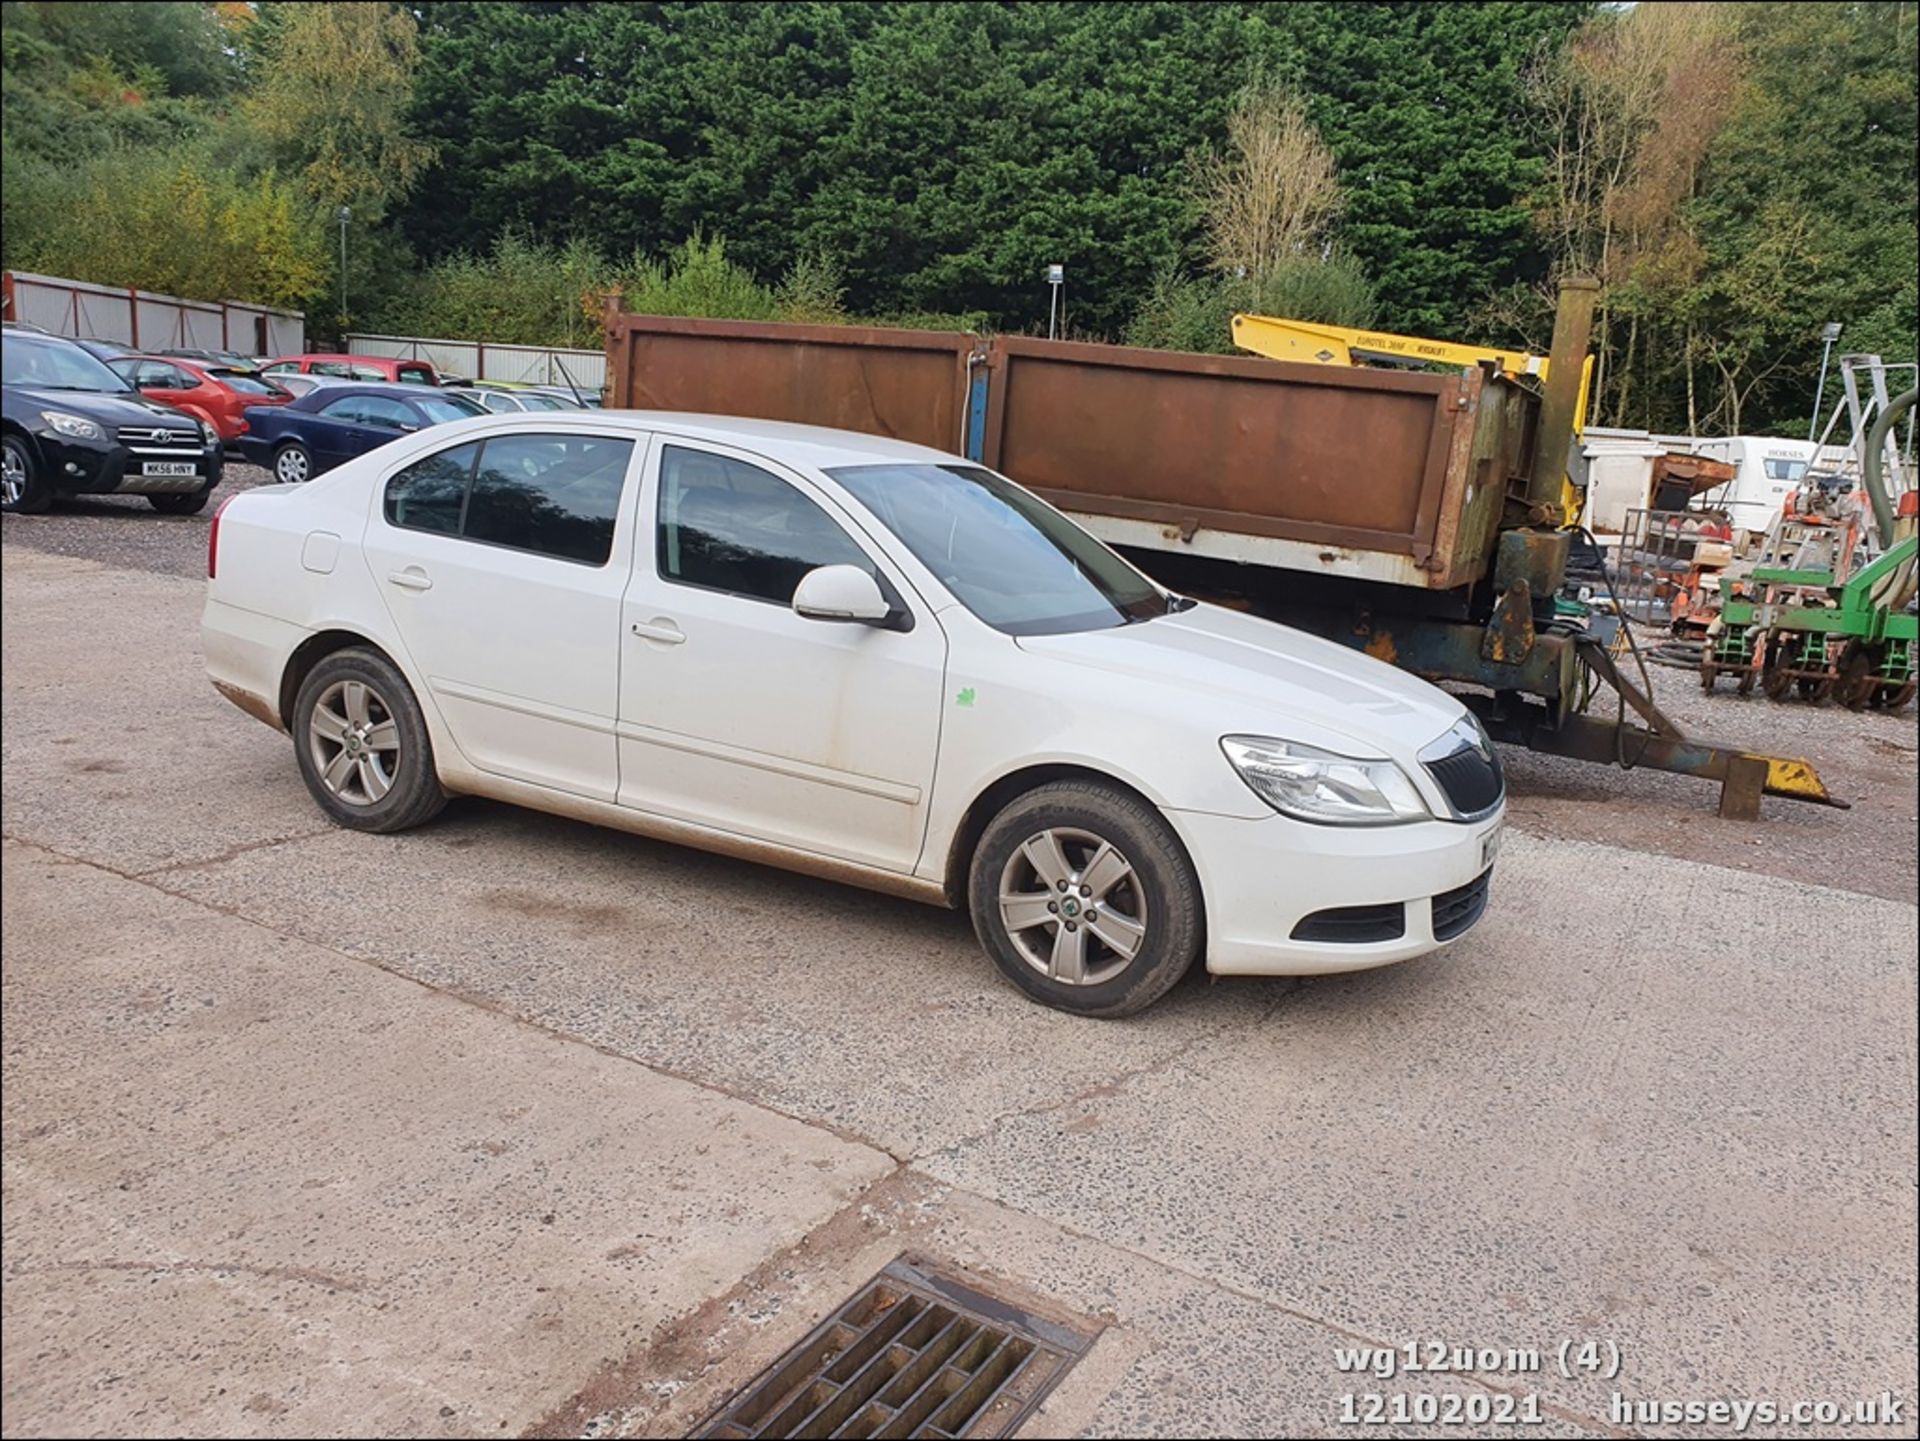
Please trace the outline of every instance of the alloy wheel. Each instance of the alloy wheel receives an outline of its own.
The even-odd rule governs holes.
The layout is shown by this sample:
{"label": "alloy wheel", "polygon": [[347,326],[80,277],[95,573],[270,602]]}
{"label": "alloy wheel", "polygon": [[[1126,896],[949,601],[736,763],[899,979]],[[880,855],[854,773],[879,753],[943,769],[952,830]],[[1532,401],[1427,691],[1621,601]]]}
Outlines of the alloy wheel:
{"label": "alloy wheel", "polygon": [[377,690],[361,680],[342,680],[331,685],[317,698],[309,719],[309,749],[316,773],[328,791],[347,805],[371,806],[385,797],[393,785],[401,761],[399,731],[391,708]]}
{"label": "alloy wheel", "polygon": [[309,463],[306,453],[298,448],[290,447],[282,450],[276,457],[274,467],[276,479],[283,483],[303,483],[308,479]]}
{"label": "alloy wheel", "polygon": [[28,475],[25,456],[12,444],[0,449],[0,495],[7,505],[17,505],[27,493]]}
{"label": "alloy wheel", "polygon": [[1097,985],[1112,979],[1130,965],[1146,939],[1148,917],[1144,893],[1132,863],[1112,844],[1092,831],[1058,826],[1032,835],[1008,859],[1001,874],[998,897],[1000,919],[1021,958],[1042,975],[1065,985]]}

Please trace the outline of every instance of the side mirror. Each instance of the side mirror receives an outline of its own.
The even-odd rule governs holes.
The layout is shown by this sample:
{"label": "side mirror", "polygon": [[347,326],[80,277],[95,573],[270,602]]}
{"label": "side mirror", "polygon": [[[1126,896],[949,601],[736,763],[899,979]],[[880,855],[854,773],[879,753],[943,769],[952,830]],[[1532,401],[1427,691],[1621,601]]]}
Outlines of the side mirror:
{"label": "side mirror", "polygon": [[792,600],[792,609],[802,617],[818,620],[883,624],[891,618],[891,609],[874,577],[859,567],[847,563],[819,567],[807,573],[796,587]]}

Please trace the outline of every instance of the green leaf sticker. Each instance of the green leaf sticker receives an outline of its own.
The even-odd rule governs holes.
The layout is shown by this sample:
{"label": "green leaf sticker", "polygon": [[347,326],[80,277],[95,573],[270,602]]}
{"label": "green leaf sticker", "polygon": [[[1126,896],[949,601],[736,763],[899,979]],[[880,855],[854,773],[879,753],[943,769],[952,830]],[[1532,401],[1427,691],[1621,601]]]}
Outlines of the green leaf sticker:
{"label": "green leaf sticker", "polygon": [[973,707],[975,700],[975,688],[967,687],[960,690],[956,696],[956,704],[963,707]]}

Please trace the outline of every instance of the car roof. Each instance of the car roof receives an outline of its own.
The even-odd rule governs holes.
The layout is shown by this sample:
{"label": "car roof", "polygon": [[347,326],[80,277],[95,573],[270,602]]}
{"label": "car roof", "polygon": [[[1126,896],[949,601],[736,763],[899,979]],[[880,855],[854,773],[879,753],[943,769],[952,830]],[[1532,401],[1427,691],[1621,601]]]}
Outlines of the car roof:
{"label": "car roof", "polygon": [[411,358],[334,352],[301,352],[274,357],[269,363],[279,363],[301,361],[334,361],[373,364],[415,364],[431,369],[430,362]]}
{"label": "car roof", "polygon": [[[819,468],[842,465],[905,462],[944,464],[969,463],[961,456],[903,440],[838,429],[771,420],[681,412],[601,409],[497,414],[484,418],[489,425],[515,421],[539,430],[578,428],[603,432],[611,426],[759,451],[772,459]],[[419,388],[390,385],[367,389],[419,393]]]}
{"label": "car roof", "polygon": [[[296,407],[304,410],[315,409],[302,403],[316,399],[323,405],[342,399],[360,395],[378,396],[417,401],[450,398],[442,389],[415,384],[384,382],[343,381],[336,384],[314,387],[296,398]],[[271,383],[280,377],[260,377]]]}

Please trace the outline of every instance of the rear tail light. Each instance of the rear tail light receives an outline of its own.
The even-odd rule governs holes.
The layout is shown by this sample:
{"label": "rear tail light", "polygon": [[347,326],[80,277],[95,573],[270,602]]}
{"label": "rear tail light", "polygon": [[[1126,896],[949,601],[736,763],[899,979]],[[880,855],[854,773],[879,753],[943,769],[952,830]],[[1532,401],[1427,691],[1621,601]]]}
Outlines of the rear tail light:
{"label": "rear tail light", "polygon": [[210,525],[207,558],[207,575],[210,580],[216,578],[218,543],[221,519],[224,512],[238,495],[230,495],[217,507]]}

